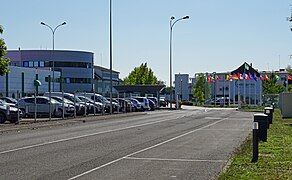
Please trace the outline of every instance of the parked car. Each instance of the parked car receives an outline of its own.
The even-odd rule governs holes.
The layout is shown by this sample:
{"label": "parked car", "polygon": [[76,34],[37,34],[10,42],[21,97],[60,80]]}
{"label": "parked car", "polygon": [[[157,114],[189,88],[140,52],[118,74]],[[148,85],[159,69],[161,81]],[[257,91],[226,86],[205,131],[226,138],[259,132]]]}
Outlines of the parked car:
{"label": "parked car", "polygon": [[128,99],[131,101],[134,107],[134,110],[137,111],[142,111],[142,107],[141,103],[137,100],[133,98]]}
{"label": "parked car", "polygon": [[[77,95],[73,96],[75,95],[70,93],[54,92],[51,92],[51,96],[63,97],[73,102],[74,105],[74,101],[76,105],[77,103],[79,107],[81,107],[80,112],[80,114],[78,113],[77,115],[84,115],[85,113],[85,108],[86,110],[87,115],[89,113],[88,109],[90,109],[90,104],[88,103],[86,103],[80,100]],[[44,95],[44,96],[49,97],[49,92],[45,92]],[[81,105],[82,105],[84,106],[80,106]]]}
{"label": "parked car", "polygon": [[95,101],[95,102],[90,98],[83,96],[78,95],[78,98],[82,101],[87,103],[91,105],[88,111],[91,113],[94,113],[94,108],[95,110],[96,113],[101,113],[102,109],[104,105],[102,103]]}
{"label": "parked car", "polygon": [[[78,103],[80,102],[75,102],[76,115],[84,115],[85,113],[86,106],[83,104]],[[56,96],[51,96],[51,98],[61,103],[63,102],[63,101],[62,97]],[[74,102],[73,102],[68,99],[64,98],[64,103],[70,104],[70,105],[74,106]]]}
{"label": "parked car", "polygon": [[[17,108],[13,107],[11,107],[4,102],[5,101],[0,100],[0,124],[7,122],[5,121],[10,121],[12,123],[16,123],[20,120],[22,116],[22,112]],[[19,119],[18,118],[19,115]]]}
{"label": "parked car", "polygon": [[160,97],[159,101],[159,105],[163,107],[166,107],[167,105],[167,103],[164,97]]}
{"label": "parked car", "polygon": [[[63,104],[53,99],[50,100],[48,97],[42,96],[37,96],[35,97],[26,97],[19,99],[18,104],[17,104],[19,108],[25,116],[33,116],[35,113],[35,109],[38,116],[45,115],[49,115],[50,111],[50,105],[51,107],[51,114],[56,117],[62,117],[63,111]],[[67,116],[72,116],[74,112],[74,106],[64,103],[64,109],[65,107],[64,115]],[[36,108],[35,106],[36,104]]]}
{"label": "parked car", "polygon": [[156,105],[155,102],[150,99],[148,99],[149,103],[150,110],[153,111],[156,109]]}
{"label": "parked car", "polygon": [[121,111],[125,111],[128,112],[132,111],[136,111],[135,108],[135,107],[131,101],[123,98],[117,98],[116,100],[118,101],[120,108]]}
{"label": "parked car", "polygon": [[142,110],[150,110],[149,101],[146,97],[134,97],[134,99],[138,100],[141,104]]}
{"label": "parked car", "polygon": [[0,97],[0,100],[4,101],[8,103],[16,104],[17,102],[17,100],[13,98],[9,97]]}
{"label": "parked car", "polygon": [[147,99],[149,99],[153,101],[155,104],[157,109],[158,103],[158,99],[155,97],[147,97]]}
{"label": "parked car", "polygon": [[[91,99],[101,103],[104,105],[105,111],[106,112],[110,112],[110,101],[103,96],[99,94],[95,93],[81,93],[79,94],[90,98],[91,98]],[[117,111],[117,110],[119,107],[118,103],[113,102],[112,105],[113,111]]]}

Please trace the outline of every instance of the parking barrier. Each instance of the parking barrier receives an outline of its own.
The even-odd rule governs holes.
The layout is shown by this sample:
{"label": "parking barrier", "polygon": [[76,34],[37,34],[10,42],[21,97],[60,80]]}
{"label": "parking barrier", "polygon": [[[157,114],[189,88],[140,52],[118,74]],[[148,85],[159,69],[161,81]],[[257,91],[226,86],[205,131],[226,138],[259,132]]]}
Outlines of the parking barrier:
{"label": "parking barrier", "polygon": [[265,142],[267,141],[267,132],[268,118],[267,120],[268,116],[268,115],[261,113],[257,114],[254,114],[254,122],[258,122],[259,126],[258,124],[259,130],[258,132],[259,140]]}
{"label": "parking barrier", "polygon": [[253,147],[253,151],[252,162],[256,162],[258,161],[259,147],[259,143],[258,130],[259,132],[258,128],[259,130],[258,122],[254,122],[253,125],[252,130],[253,128],[253,142],[252,140]]}

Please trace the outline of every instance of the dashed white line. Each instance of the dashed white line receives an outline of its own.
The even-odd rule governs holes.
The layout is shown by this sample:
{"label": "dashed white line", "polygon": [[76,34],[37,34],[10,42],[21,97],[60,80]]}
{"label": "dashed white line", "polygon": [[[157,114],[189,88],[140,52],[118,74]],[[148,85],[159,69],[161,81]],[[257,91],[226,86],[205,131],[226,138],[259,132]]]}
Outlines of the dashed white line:
{"label": "dashed white line", "polygon": [[188,132],[172,138],[157,144],[141,150],[135,152],[127,155],[125,156],[112,161],[98,167],[92,169],[80,174],[73,177],[68,180],[73,180],[81,177],[92,172],[107,166],[124,159],[137,154],[159,146],[167,143],[177,139],[185,136],[195,132],[203,129],[207,127],[209,127],[225,120],[229,118],[225,118],[219,121],[214,122],[210,124],[199,128]]}
{"label": "dashed white line", "polygon": [[156,161],[169,161],[184,162],[206,162],[219,163],[226,162],[229,160],[208,160],[204,159],[206,160],[202,159],[203,160],[197,159],[172,159],[156,158],[143,158],[131,157],[127,157],[123,159],[136,160],[141,160]]}

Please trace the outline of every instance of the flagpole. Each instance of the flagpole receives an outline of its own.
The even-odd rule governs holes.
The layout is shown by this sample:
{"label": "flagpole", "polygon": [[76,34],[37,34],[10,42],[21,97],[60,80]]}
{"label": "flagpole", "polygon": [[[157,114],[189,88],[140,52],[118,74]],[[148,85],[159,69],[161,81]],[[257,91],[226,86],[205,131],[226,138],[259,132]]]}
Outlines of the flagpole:
{"label": "flagpole", "polygon": [[234,79],[233,84],[233,104],[235,107],[235,89],[236,81]]}
{"label": "flagpole", "polygon": [[228,96],[229,98],[228,105],[230,108],[230,95],[231,97],[230,91],[230,87],[231,83],[230,78],[229,76],[229,83],[228,94],[229,92]]}
{"label": "flagpole", "polygon": [[243,89],[244,87],[243,92],[243,101],[245,105],[246,97],[246,85],[245,78],[246,74],[245,76],[246,71],[245,70],[245,66],[244,69],[243,84],[244,82],[243,86],[244,85]]}
{"label": "flagpole", "polygon": [[254,90],[255,88],[254,92],[255,98],[255,102],[254,103],[256,107],[257,97],[257,92],[256,94],[257,84],[255,80],[254,82]]}
{"label": "flagpole", "polygon": [[224,103],[223,107],[225,107],[225,76],[224,74],[223,87],[223,97],[224,95],[223,103]]}

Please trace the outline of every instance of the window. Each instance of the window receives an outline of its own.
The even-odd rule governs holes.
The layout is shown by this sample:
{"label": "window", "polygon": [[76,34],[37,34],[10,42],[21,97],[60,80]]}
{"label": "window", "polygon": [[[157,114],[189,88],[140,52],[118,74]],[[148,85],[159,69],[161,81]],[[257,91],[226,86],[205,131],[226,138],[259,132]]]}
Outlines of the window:
{"label": "window", "polygon": [[33,67],[39,67],[39,65],[38,61],[33,61]]}
{"label": "window", "polygon": [[48,104],[48,100],[44,98],[37,98],[36,101],[37,104]]}
{"label": "window", "polygon": [[39,61],[39,67],[44,67],[45,65],[44,61]]}
{"label": "window", "polygon": [[27,61],[23,61],[23,67],[29,67],[29,62]]}
{"label": "window", "polygon": [[28,64],[29,62],[29,67],[33,67],[34,63],[33,65],[33,61],[29,61]]}

